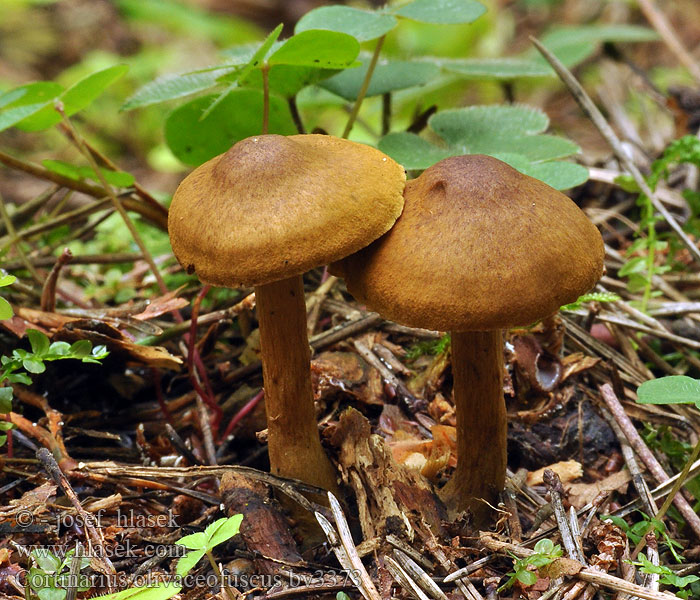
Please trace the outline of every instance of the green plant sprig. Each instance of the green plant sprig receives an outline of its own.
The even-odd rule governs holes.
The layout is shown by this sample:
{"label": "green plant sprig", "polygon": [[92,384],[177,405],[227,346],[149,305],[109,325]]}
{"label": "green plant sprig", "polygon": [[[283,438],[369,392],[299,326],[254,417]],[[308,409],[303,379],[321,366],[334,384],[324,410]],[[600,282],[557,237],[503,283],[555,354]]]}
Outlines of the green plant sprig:
{"label": "green plant sprig", "polygon": [[[561,557],[563,553],[561,546],[548,539],[543,539],[538,541],[534,548],[534,553],[524,558],[511,557],[514,559],[513,570],[506,575],[510,578],[503,585],[498,588],[498,594],[506,590],[513,586],[516,581],[526,586],[534,585],[538,581],[539,577],[538,570],[549,565],[556,559]],[[535,571],[529,568],[534,567]]]}
{"label": "green plant sprig", "polygon": [[[656,253],[668,249],[668,243],[658,239],[655,225],[661,218],[656,212],[650,198],[644,194],[640,194],[636,202],[641,209],[640,230],[646,230],[646,236],[642,237],[638,232],[638,239],[627,250],[627,256],[632,256],[619,270],[618,276],[628,278],[628,286],[631,291],[642,290],[641,310],[646,312],[652,294],[652,281],[654,276],[665,273],[670,269],[670,265],[656,265]],[[700,166],[700,140],[694,136],[688,135],[673,141],[667,147],[660,158],[653,162],[650,174],[645,178],[649,188],[654,192],[660,180],[667,179],[672,165],[689,164]],[[640,192],[631,177],[626,175],[618,178],[616,182],[629,191]]]}
{"label": "green plant sprig", "polygon": [[[46,335],[36,330],[28,329],[27,334],[31,347],[31,351],[20,349],[13,350],[12,354],[0,357],[0,382],[18,383],[28,385],[32,383],[30,375],[43,373],[46,369],[45,363],[58,360],[71,359],[79,360],[84,363],[97,363],[109,354],[104,345],[92,347],[90,340],[80,340],[72,344],[61,341],[51,343]],[[9,413],[12,409],[13,390],[11,386],[0,387],[0,415]],[[10,422],[0,421],[0,431],[8,431],[12,426]],[[0,446],[6,442],[6,434],[0,434]]]}
{"label": "green plant sprig", "polygon": [[221,586],[230,600],[235,600],[235,595],[226,583],[225,579],[212,553],[214,547],[229,540],[239,533],[241,523],[243,519],[243,514],[237,514],[230,517],[219,519],[208,526],[204,531],[186,536],[177,541],[176,544],[184,546],[191,551],[179,559],[176,570],[178,576],[183,577],[197,564],[202,557],[206,555],[214,571],[221,582]]}
{"label": "green plant sprig", "polygon": [[659,583],[677,588],[676,595],[681,598],[691,598],[694,590],[685,590],[686,587],[700,581],[700,577],[694,575],[680,576],[675,573],[667,566],[653,564],[645,554],[642,553],[637,556],[637,561],[630,561],[630,563],[637,567],[641,573],[660,575]]}

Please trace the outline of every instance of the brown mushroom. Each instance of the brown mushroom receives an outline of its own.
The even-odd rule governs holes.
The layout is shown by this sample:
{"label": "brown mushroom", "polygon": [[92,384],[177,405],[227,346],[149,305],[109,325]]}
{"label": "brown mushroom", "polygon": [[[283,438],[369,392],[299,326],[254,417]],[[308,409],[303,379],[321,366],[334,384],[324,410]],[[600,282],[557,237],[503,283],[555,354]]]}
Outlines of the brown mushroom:
{"label": "brown mushroom", "polygon": [[304,292],[301,274],[310,269],[337,260],[369,244],[389,229],[402,210],[405,173],[402,167],[376,149],[339,138],[320,135],[263,135],[239,141],[227,152],[198,167],[180,185],[172,201],[168,225],[173,250],[181,264],[203,282],[226,287],[255,286],[268,425],[268,446],[272,472],[329,489],[336,488],[336,475],[320,444],[312,394]]}
{"label": "brown mushroom", "polygon": [[332,266],[332,271],[345,277],[350,294],[387,318],[412,326],[451,331],[452,363],[457,424],[458,463],[455,473],[440,493],[452,511],[469,509],[478,517],[488,514],[488,507],[479,498],[492,503],[504,484],[506,468],[506,413],[502,386],[503,372],[502,330],[517,325],[527,325],[556,312],[561,305],[572,302],[594,285],[603,271],[603,244],[600,234],[582,212],[567,196],[489,156],[473,155],[443,159],[406,184],[404,211],[392,229],[370,246]]}

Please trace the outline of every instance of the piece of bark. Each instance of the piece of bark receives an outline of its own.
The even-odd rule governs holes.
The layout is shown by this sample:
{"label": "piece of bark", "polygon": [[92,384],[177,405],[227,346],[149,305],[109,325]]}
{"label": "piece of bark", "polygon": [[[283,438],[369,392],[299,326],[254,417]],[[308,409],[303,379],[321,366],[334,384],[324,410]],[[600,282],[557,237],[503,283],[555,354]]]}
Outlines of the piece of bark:
{"label": "piece of bark", "polygon": [[266,574],[276,574],[280,567],[279,561],[287,565],[302,565],[304,561],[299,553],[286,520],[277,507],[269,498],[269,493],[264,485],[238,473],[226,472],[221,479],[220,493],[228,516],[240,513],[245,515],[240,528],[240,534],[248,550],[255,555],[275,559],[256,558],[257,573]]}
{"label": "piece of bark", "polygon": [[396,463],[388,446],[380,436],[372,434],[369,421],[358,411],[350,409],[342,414],[331,441],[339,450],[339,462],[343,481],[355,491],[358,508],[358,514],[364,538],[369,539],[389,533],[400,534],[405,532],[407,521],[413,511],[418,512],[434,531],[440,530],[440,521],[446,517],[445,511],[426,480],[414,471]]}

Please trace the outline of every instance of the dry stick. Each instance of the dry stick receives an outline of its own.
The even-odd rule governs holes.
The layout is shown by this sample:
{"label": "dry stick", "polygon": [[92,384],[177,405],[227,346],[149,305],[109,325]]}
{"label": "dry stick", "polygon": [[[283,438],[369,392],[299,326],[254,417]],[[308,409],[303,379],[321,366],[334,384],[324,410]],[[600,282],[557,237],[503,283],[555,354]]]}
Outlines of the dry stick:
{"label": "dry stick", "polygon": [[413,560],[410,556],[398,549],[394,549],[393,554],[397,563],[412,579],[423,590],[432,597],[441,600],[448,600],[447,596],[442,591],[432,578],[426,573],[424,569]]}
{"label": "dry stick", "polygon": [[[65,188],[74,190],[99,199],[104,198],[105,192],[103,187],[72,179],[53,172],[39,165],[26,162],[0,151],[0,163],[12,168],[32,175],[38,178],[58,184]],[[162,230],[167,231],[167,214],[163,215],[161,211],[156,211],[151,207],[128,197],[121,200],[127,209],[137,213]]]}
{"label": "dry stick", "polygon": [[[612,388],[609,384],[603,384],[599,389],[603,399],[630,443],[654,477],[659,483],[666,481],[669,477],[645,444],[621,405]],[[681,494],[677,494],[671,498],[674,504],[697,537],[700,538],[700,518]]]}
{"label": "dry stick", "polygon": [[43,287],[40,305],[41,310],[47,312],[53,312],[55,309],[57,284],[61,269],[72,260],[73,256],[69,248],[65,248],[61,255],[55,261],[55,263],[46,280]]}
{"label": "dry stick", "polygon": [[563,505],[562,496],[564,492],[559,476],[553,471],[549,469],[545,469],[543,476],[544,482],[549,492],[551,502],[564,546],[570,559],[571,558],[585,564],[585,557],[579,552],[572,533],[566,511]]}
{"label": "dry stick", "polygon": [[[575,572],[571,575],[586,582],[634,595],[645,600],[677,600],[677,596],[662,592],[658,592],[647,589],[590,567],[586,567]],[[527,548],[501,541],[491,533],[481,532],[480,541],[484,546],[493,551],[507,553],[511,553],[520,558],[531,556],[535,552]],[[571,565],[572,569],[582,567],[577,562],[569,559],[558,559]]]}
{"label": "dry stick", "polygon": [[7,230],[15,245],[15,249],[20,257],[21,261],[33,277],[39,284],[43,284],[43,281],[31,262],[30,262],[21,246],[16,230],[8,214],[3,197],[0,194],[0,214]]}
{"label": "dry stick", "polygon": [[671,214],[652,191],[640,172],[625,152],[620,141],[612,129],[586,92],[570,71],[545,47],[536,38],[530,37],[531,41],[550,64],[565,84],[579,105],[609,144],[619,161],[634,179],[642,193],[649,198],[653,206],[663,217],[674,231],[696,261],[700,262],[700,251]]}
{"label": "dry stick", "polygon": [[633,484],[640,498],[645,513],[649,515],[656,514],[657,508],[653,497],[650,492],[647,484],[643,477],[641,470],[635,456],[634,451],[623,431],[618,423],[608,410],[601,408],[604,417],[617,437],[625,463],[632,477]]}
{"label": "dry stick", "polygon": [[359,92],[352,109],[349,118],[341,138],[347,139],[353,127],[363,101],[365,97],[382,48],[387,34],[383,34],[378,40],[366,74]]}
{"label": "dry stick", "polygon": [[[24,225],[25,223],[35,217],[36,213],[43,207],[60,188],[58,185],[51,185],[49,188],[34,198],[19,205],[10,217],[13,224],[17,227]],[[5,235],[7,231],[4,224],[0,224],[0,235]]]}
{"label": "dry stick", "polygon": [[[662,506],[655,515],[655,520],[661,520],[665,515],[672,501],[679,495],[678,493],[688,478],[688,474],[692,465],[697,458],[700,451],[700,440],[694,447],[692,452],[676,482],[666,498]],[[652,535],[653,524],[650,523],[640,541],[635,548],[632,557],[634,559],[642,549],[647,536]]]}
{"label": "dry stick", "polygon": [[341,543],[344,548],[353,570],[357,575],[361,583],[361,590],[366,598],[374,600],[380,600],[381,597],[365,568],[356,550],[348,524],[346,520],[340,504],[332,492],[328,492],[328,497],[330,506],[336,525],[339,538]]}
{"label": "dry stick", "polygon": [[660,12],[654,4],[652,0],[637,0],[640,8],[649,22],[659,34],[665,43],[676,57],[689,71],[699,84],[700,82],[700,67],[693,58],[680,41],[680,38],[664,14]]}
{"label": "dry stick", "polygon": [[[650,494],[653,499],[657,499],[669,494],[672,488],[680,478],[680,474],[676,474],[663,483],[651,490]],[[644,506],[639,498],[626,504],[614,512],[615,516],[624,517]],[[700,474],[700,461],[695,461],[690,468],[688,472],[688,478],[693,478]]]}
{"label": "dry stick", "polygon": [[[148,191],[135,181],[133,187],[139,197],[149,205],[156,211],[161,213],[167,220],[168,209],[158,202]],[[84,140],[86,146],[93,155],[109,169],[113,171],[121,171],[118,167],[110,158],[105,155],[98,149],[93,146],[88,140]],[[71,132],[61,124],[62,131],[68,136],[72,136]]]}
{"label": "dry stick", "polygon": [[106,207],[109,203],[109,198],[101,198],[92,204],[86,205],[72,211],[67,212],[53,220],[28,227],[14,235],[3,236],[0,240],[0,252],[17,241],[23,240],[73,221],[78,220]]}
{"label": "dry stick", "polygon": [[[142,259],[141,254],[131,253],[115,253],[113,254],[99,254],[74,256],[71,260],[71,265],[113,264],[131,262],[135,262]],[[56,256],[44,256],[36,258],[30,258],[31,263],[36,267],[48,267],[53,266],[56,262]],[[2,266],[9,271],[21,268],[23,265],[19,262],[7,262]],[[700,310],[700,302],[698,308]]]}
{"label": "dry stick", "polygon": [[431,600],[420,587],[402,567],[396,560],[389,556],[384,556],[384,566],[394,579],[403,589],[408,591],[411,595],[418,600]]}
{"label": "dry stick", "polygon": [[75,509],[80,517],[82,522],[85,526],[86,537],[90,551],[89,555],[103,565],[107,573],[115,573],[114,567],[104,551],[104,540],[99,529],[95,527],[94,517],[83,508],[78,498],[67,479],[61,470],[51,452],[47,448],[42,448],[37,451],[36,455],[51,478],[60,487]]}

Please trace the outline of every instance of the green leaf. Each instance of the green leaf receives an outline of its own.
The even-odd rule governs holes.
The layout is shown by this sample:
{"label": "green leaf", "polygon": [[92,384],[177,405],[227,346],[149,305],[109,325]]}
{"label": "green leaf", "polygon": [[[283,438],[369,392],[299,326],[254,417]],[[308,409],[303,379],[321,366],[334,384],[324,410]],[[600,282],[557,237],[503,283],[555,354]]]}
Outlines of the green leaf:
{"label": "green leaf", "polygon": [[38,567],[45,573],[55,573],[59,570],[61,562],[60,559],[47,549],[41,548],[32,551],[31,554],[32,558],[36,561]]}
{"label": "green leaf", "polygon": [[0,287],[5,287],[11,285],[15,282],[17,278],[15,276],[7,274],[4,274],[0,276]]}
{"label": "green leaf", "polygon": [[476,106],[442,111],[432,116],[429,121],[430,127],[450,144],[458,147],[466,153],[480,144],[489,144],[493,146],[493,139],[497,138],[504,141],[503,151],[508,151],[508,143],[512,138],[541,133],[548,127],[549,119],[545,113],[537,109],[520,105],[489,105],[487,106]]}
{"label": "green leaf", "polygon": [[92,343],[88,340],[80,340],[75,342],[70,346],[69,350],[69,354],[73,357],[78,358],[82,358],[90,355],[92,350]]}
{"label": "green leaf", "polygon": [[13,311],[12,307],[8,301],[4,298],[0,297],[0,320],[10,319],[13,315]]}
{"label": "green leaf", "polygon": [[207,535],[203,532],[198,532],[181,538],[175,542],[177,545],[181,545],[189,549],[194,550],[206,549],[207,539]]}
{"label": "green leaf", "polygon": [[546,554],[550,554],[554,549],[554,543],[549,539],[545,538],[545,539],[540,540],[535,544],[534,549],[535,553]]}
{"label": "green leaf", "polygon": [[483,79],[510,80],[522,78],[547,77],[555,77],[555,72],[549,66],[533,59],[517,58],[477,58],[473,59],[464,59],[442,62],[442,67],[447,71],[458,74],[469,79]]}
{"label": "green leaf", "polygon": [[[90,179],[100,184],[100,180],[95,171],[90,166],[78,166],[59,160],[46,159],[42,161],[42,165],[49,170],[69,178],[76,180]],[[134,177],[129,173],[121,171],[114,171],[102,168],[100,171],[105,180],[110,184],[119,187],[131,187],[135,181]]]}
{"label": "green leaf", "polygon": [[201,559],[205,555],[206,551],[203,549],[199,550],[194,550],[188,553],[179,559],[177,564],[176,571],[177,575],[181,577],[186,575]]}
{"label": "green leaf", "polygon": [[[198,165],[226,151],[237,141],[260,133],[263,97],[261,91],[237,89],[232,91],[202,120],[201,116],[214,100],[215,96],[204,96],[188,102],[174,110],[168,117],[165,124],[165,135],[167,144],[176,157],[183,162],[190,165]],[[296,130],[287,104],[282,98],[270,95],[269,133],[288,135],[295,134]]]}
{"label": "green leaf", "polygon": [[627,276],[631,274],[638,273],[645,271],[647,266],[645,257],[634,257],[626,262],[618,271],[618,276],[623,277]]}
{"label": "green leaf", "polygon": [[360,47],[359,42],[353,37],[348,34],[324,30],[308,30],[297,34],[285,41],[267,60],[268,65],[289,65],[331,69],[339,69],[351,66],[359,53]]}
{"label": "green leaf", "polygon": [[110,354],[105,345],[96,345],[93,349],[91,355],[93,359],[100,359],[104,358]]}
{"label": "green leaf", "polygon": [[615,24],[603,25],[588,25],[566,26],[553,28],[543,36],[540,41],[549,47],[553,48],[591,42],[597,43],[604,42],[638,42],[655,41],[660,38],[655,31],[649,28],[635,25]]}
{"label": "green leaf", "polygon": [[281,23],[273,30],[253,53],[248,62],[238,74],[238,80],[244,80],[252,70],[261,66],[264,58],[277,40],[283,29],[283,25]]}
{"label": "green leaf", "polygon": [[[238,87],[239,81],[243,80],[256,68],[260,68],[266,55],[276,42],[283,28],[283,24],[280,24],[272,31],[252,54],[247,63],[240,71],[237,71],[235,78],[230,80],[225,76],[221,79],[229,81],[229,85],[211,101],[200,117],[200,121],[206,119],[218,106],[222,102],[226,99],[229,93]],[[241,56],[247,55],[248,48],[243,48]]]}
{"label": "green leaf", "polygon": [[0,95],[0,132],[15,125],[48,106],[52,110],[53,101],[60,95],[64,88],[55,82],[37,82],[24,85]]}
{"label": "green leaf", "polygon": [[[545,134],[540,134],[531,136],[512,138],[509,147],[509,151],[523,155],[529,160],[533,162],[540,162],[567,157],[580,152],[580,147],[576,144],[568,140],[563,138]],[[489,153],[492,149],[488,140],[482,140],[480,144],[477,144],[473,151],[477,153]],[[496,147],[499,151],[503,148],[502,143],[498,143]]]}
{"label": "green leaf", "polygon": [[[366,94],[368,97],[379,95],[397,90],[423,85],[439,75],[440,69],[435,64],[419,62],[401,61],[380,61],[376,66]],[[370,59],[364,58],[360,67],[346,70],[332,77],[321,84],[324,88],[351,101],[357,98],[367,72]]]}
{"label": "green leaf", "polygon": [[470,23],[474,21],[486,12],[486,7],[475,0],[415,0],[394,10],[394,14],[420,22],[438,24],[449,24]]}
{"label": "green leaf", "polygon": [[210,88],[216,85],[223,72],[211,70],[204,72],[192,72],[179,75],[170,75],[159,78],[143,86],[128,98],[120,110],[124,111],[185,97]]}
{"label": "green leaf", "polygon": [[34,374],[38,374],[43,373],[46,369],[45,365],[43,361],[30,358],[25,358],[22,362],[24,369],[28,372]]}
{"label": "green leaf", "polygon": [[[275,65],[269,69],[268,81],[270,92],[286,98],[290,98],[296,95],[301,89],[338,73],[338,69],[322,69],[302,66],[282,65]],[[253,87],[262,90],[262,73],[260,69],[255,69],[244,79],[239,81],[240,87]]]}
{"label": "green leaf", "polygon": [[12,409],[13,390],[12,387],[6,386],[8,387],[0,387],[0,414],[5,414],[9,413]]}
{"label": "green leaf", "polygon": [[355,37],[358,41],[362,42],[378,38],[387,33],[397,25],[397,21],[393,16],[362,10],[356,8],[336,5],[319,7],[305,14],[298,22],[295,28],[296,33],[309,30],[329,30],[344,33]]}
{"label": "green leaf", "polygon": [[[63,112],[69,117],[84,109],[103,93],[105,89],[125,74],[128,70],[128,65],[116,65],[89,75],[76,83],[60,95],[58,99],[63,105]],[[17,127],[25,131],[37,131],[46,129],[60,122],[62,118],[52,105],[47,107],[18,123]]]}
{"label": "green leaf", "polygon": [[537,582],[538,578],[534,572],[527,570],[521,570],[516,573],[516,579],[524,585],[529,586],[533,585]]}
{"label": "green leaf", "polygon": [[28,329],[26,333],[30,343],[33,353],[39,357],[45,355],[49,349],[50,341],[46,335],[34,329]]}
{"label": "green leaf", "polygon": [[588,169],[581,165],[564,161],[552,161],[547,162],[532,164],[523,172],[542,181],[557,190],[565,190],[585,183],[589,177]]}
{"label": "green leaf", "polygon": [[570,311],[575,311],[582,307],[583,303],[588,302],[599,302],[603,303],[610,302],[614,302],[620,300],[620,296],[611,292],[590,292],[580,296],[575,302],[561,306],[559,310]]}
{"label": "green leaf", "polygon": [[93,597],[93,600],[167,600],[179,593],[182,588],[174,583],[162,583],[157,586],[142,587],[136,588],[132,588],[116,593]]}
{"label": "green leaf", "polygon": [[638,398],[638,402],[644,404],[657,404],[661,405],[672,404],[695,404],[700,408],[700,381],[687,376],[667,376],[645,382],[637,389]]}
{"label": "green leaf", "polygon": [[52,342],[49,348],[49,355],[56,356],[64,356],[70,354],[70,344],[66,342],[62,341],[55,341],[57,342]]}
{"label": "green leaf", "polygon": [[452,155],[451,151],[436,146],[415,134],[406,132],[389,133],[379,141],[378,148],[408,170],[424,170],[439,161]]}
{"label": "green leaf", "polygon": [[[220,544],[229,540],[239,533],[240,525],[243,519],[243,514],[237,514],[227,518],[220,519],[205,529],[205,534],[209,536],[208,548],[211,549]],[[216,525],[216,527],[211,526]]]}

